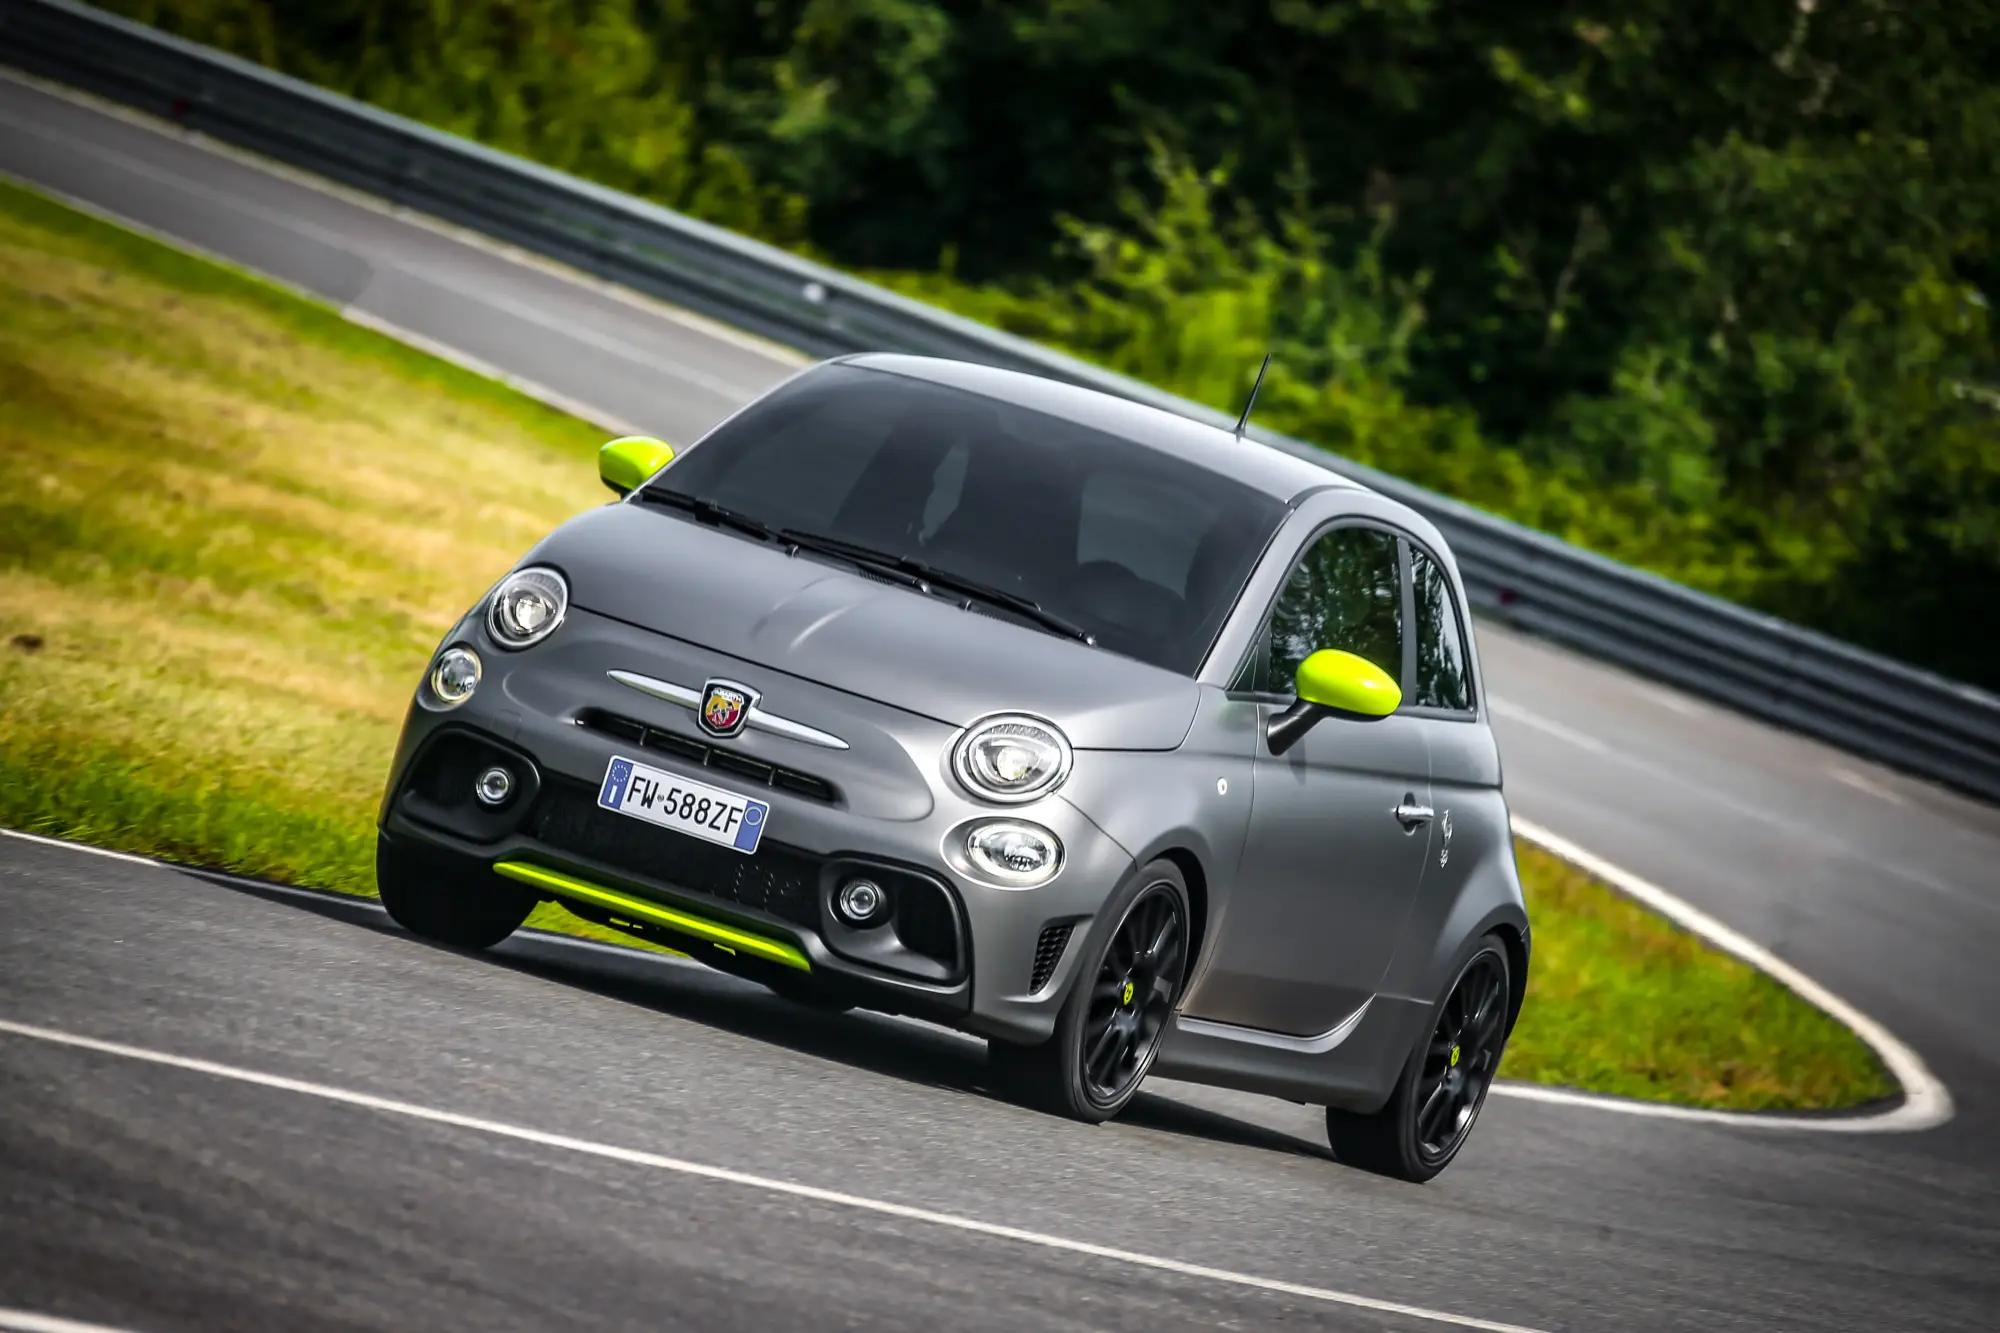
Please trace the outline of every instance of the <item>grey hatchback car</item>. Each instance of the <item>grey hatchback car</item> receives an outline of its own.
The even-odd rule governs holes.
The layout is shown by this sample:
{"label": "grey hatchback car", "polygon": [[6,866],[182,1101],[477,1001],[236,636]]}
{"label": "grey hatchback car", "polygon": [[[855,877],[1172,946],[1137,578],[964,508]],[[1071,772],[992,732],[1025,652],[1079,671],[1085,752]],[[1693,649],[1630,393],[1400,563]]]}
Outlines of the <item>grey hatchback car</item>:
{"label": "grey hatchback car", "polygon": [[1524,996],[1531,940],[1460,576],[1439,531],[1412,510],[1304,460],[1165,411],[1037,377],[930,358],[865,354],[802,370],[680,451],[641,437],[605,445],[599,470],[621,500],[581,514],[550,533],[446,635],[411,704],[380,813],[377,882],[392,917],[416,934],[459,947],[487,948],[508,936],[540,901],[677,949],[807,1004],[909,1013],[986,1037],[997,1086],[1056,1112],[1096,1122],[1119,1113],[1149,1072],[1326,1106],[1331,1144],[1342,1161],[1411,1180],[1430,1179],[1456,1156],[1481,1107]]}

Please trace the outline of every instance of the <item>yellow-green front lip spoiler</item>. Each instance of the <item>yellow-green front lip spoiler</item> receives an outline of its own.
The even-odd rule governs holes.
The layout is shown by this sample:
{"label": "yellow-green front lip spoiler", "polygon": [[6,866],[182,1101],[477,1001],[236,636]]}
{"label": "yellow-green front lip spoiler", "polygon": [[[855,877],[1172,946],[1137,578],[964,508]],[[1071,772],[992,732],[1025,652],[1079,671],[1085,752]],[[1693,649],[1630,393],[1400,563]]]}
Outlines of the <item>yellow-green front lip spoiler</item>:
{"label": "yellow-green front lip spoiler", "polygon": [[675,908],[652,902],[548,868],[521,861],[501,861],[492,866],[495,873],[564,898],[618,913],[639,922],[650,924],[790,968],[810,972],[812,966],[804,953],[788,942],[763,936]]}

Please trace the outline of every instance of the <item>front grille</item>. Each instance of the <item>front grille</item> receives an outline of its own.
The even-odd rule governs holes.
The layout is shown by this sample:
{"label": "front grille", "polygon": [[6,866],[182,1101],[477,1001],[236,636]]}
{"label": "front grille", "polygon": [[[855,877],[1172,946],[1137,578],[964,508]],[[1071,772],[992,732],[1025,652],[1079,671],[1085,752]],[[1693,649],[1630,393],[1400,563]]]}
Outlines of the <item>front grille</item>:
{"label": "front grille", "polygon": [[1029,993],[1038,993],[1047,986],[1057,965],[1063,954],[1074,928],[1074,923],[1053,923],[1044,927],[1039,937],[1033,963]]}
{"label": "front grille", "polygon": [[816,894],[820,860],[765,839],[753,856],[602,809],[596,803],[596,789],[565,779],[550,777],[530,822],[529,833],[548,846],[816,930],[821,922]]}
{"label": "front grille", "polygon": [[757,760],[738,751],[658,728],[603,710],[590,709],[579,715],[578,721],[584,728],[629,741],[639,747],[677,756],[686,761],[762,785],[828,803],[836,803],[839,793],[831,784],[814,775]]}
{"label": "front grille", "polygon": [[861,873],[880,882],[893,900],[891,930],[900,948],[885,954],[872,947],[856,954],[836,937],[828,946],[859,962],[935,982],[956,980],[964,974],[964,954],[957,903],[948,888],[914,868],[843,858],[823,858],[764,838],[753,856],[600,808],[595,787],[553,774],[546,779],[525,828],[527,835],[552,848],[699,896],[771,916],[822,935],[820,887]]}

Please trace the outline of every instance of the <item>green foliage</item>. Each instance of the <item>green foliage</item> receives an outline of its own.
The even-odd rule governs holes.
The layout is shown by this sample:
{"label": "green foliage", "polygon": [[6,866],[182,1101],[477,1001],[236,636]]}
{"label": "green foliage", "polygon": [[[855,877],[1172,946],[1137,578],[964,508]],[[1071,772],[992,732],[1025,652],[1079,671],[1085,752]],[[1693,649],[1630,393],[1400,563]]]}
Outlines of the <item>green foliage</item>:
{"label": "green foliage", "polygon": [[2000,632],[1963,614],[2000,588],[2000,361],[1990,314],[2000,202],[2000,9],[1982,0],[1769,0],[1695,9],[1661,0],[1564,0],[1533,6],[1441,6],[1433,0],[1270,0],[1241,6],[1133,0],[115,0],[112,6],[454,130],[880,276],[897,287],[1227,409],[1267,347],[1278,353],[1261,421],[1665,575],[1989,685],[2000,686]]}
{"label": "green foliage", "polygon": [[697,39],[703,23],[696,0],[180,0],[111,0],[112,9],[449,131],[782,243],[802,239],[803,200],[754,178],[741,153],[703,115],[706,52]]}

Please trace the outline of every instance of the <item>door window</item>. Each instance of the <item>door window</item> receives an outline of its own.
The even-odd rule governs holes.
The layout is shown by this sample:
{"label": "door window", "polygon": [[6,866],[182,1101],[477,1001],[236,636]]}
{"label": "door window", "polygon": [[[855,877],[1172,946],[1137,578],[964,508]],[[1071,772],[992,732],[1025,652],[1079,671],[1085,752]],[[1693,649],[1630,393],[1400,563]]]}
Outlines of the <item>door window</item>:
{"label": "door window", "polygon": [[1396,679],[1402,679],[1403,614],[1397,537],[1389,533],[1360,525],[1332,529],[1318,538],[1295,567],[1274,610],[1270,627],[1267,690],[1291,695],[1299,665],[1315,650],[1345,649],[1376,664]]}
{"label": "door window", "polygon": [[1414,703],[1419,706],[1464,711],[1471,709],[1471,687],[1463,644],[1462,627],[1450,585],[1440,566],[1429,556],[1412,545],[1412,565],[1416,635]]}

